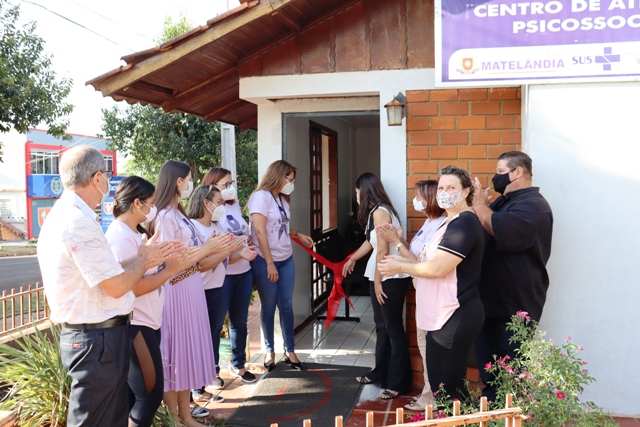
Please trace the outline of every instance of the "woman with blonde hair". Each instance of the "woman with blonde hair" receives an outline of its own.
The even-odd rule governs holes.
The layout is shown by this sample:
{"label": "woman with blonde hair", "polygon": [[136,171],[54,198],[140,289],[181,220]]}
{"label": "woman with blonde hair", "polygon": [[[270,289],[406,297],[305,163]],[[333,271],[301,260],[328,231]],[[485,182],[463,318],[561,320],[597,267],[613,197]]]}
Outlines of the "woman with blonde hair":
{"label": "woman with blonde hair", "polygon": [[278,160],[268,167],[257,188],[252,194],[247,205],[251,218],[252,239],[259,256],[251,263],[261,302],[261,325],[267,353],[264,363],[265,368],[270,371],[275,366],[274,329],[275,308],[278,307],[285,348],[285,360],[293,369],[302,370],[302,364],[295,353],[294,328],[294,318],[292,300],[295,281],[295,270],[291,238],[297,238],[308,247],[313,246],[313,241],[309,236],[290,228],[290,211],[289,207],[290,195],[294,189],[296,168],[284,160]]}

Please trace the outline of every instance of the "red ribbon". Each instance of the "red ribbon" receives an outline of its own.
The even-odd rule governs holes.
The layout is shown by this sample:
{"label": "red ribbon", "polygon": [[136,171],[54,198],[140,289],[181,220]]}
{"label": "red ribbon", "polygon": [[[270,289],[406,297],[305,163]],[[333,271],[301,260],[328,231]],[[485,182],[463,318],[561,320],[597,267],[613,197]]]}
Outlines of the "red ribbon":
{"label": "red ribbon", "polygon": [[334,277],[334,281],[332,290],[328,298],[327,305],[327,314],[325,324],[325,328],[327,328],[336,316],[342,297],[344,297],[347,303],[355,310],[355,308],[346,294],[343,289],[342,284],[344,278],[343,273],[343,268],[345,264],[355,252],[355,251],[348,255],[343,261],[337,262],[332,262],[328,260],[302,243],[298,238],[292,238],[292,240],[300,246],[314,258],[319,262],[333,271]]}

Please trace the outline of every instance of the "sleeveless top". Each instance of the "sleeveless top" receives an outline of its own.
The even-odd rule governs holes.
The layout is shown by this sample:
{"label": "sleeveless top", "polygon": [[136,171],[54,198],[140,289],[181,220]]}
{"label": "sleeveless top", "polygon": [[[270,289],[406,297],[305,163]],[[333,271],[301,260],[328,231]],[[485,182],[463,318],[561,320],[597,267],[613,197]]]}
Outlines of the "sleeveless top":
{"label": "sleeveless top", "polygon": [[[364,275],[366,277],[371,281],[373,281],[375,276],[377,251],[378,251],[377,235],[374,227],[372,228],[369,237],[369,242],[373,249],[373,251],[367,263]],[[379,206],[373,208],[369,215],[368,221],[366,229],[369,230],[373,225],[373,212],[377,209],[383,209],[388,213],[392,220],[392,225],[397,228],[401,225],[397,217],[385,206]],[[391,276],[382,276],[383,281],[388,279],[403,278],[409,277],[409,275],[401,273]],[[389,243],[389,248],[388,255],[400,255],[399,251],[395,247],[395,246]]]}

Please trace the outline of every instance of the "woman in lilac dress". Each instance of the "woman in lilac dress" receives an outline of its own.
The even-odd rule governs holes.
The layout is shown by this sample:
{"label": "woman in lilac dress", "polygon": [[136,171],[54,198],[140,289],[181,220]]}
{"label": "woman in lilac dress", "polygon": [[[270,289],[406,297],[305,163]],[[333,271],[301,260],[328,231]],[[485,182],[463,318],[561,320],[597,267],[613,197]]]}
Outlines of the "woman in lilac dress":
{"label": "woman in lilac dress", "polygon": [[[151,234],[158,234],[158,241],[178,240],[187,247],[200,246],[200,261],[167,281],[164,286],[166,295],[161,328],[162,339],[160,345],[164,370],[164,400],[175,419],[190,427],[201,426],[192,418],[190,404],[190,390],[212,382],[216,377],[214,356],[208,323],[202,319],[209,319],[200,268],[202,262],[205,267],[207,257],[224,250],[229,243],[229,235],[209,238],[205,244],[198,238],[194,225],[188,219],[179,201],[189,197],[193,189],[190,166],[181,162],[169,160],[161,168],[158,179],[155,204],[159,213],[149,228]],[[177,261],[169,260],[168,265]]]}

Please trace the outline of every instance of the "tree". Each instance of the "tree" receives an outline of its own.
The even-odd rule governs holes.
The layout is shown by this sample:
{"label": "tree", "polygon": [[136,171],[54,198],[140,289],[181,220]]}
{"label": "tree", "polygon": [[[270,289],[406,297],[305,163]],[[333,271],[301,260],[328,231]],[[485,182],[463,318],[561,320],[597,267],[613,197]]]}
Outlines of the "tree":
{"label": "tree", "polygon": [[[48,133],[58,137],[63,137],[69,123],[67,117],[74,107],[64,101],[71,91],[72,80],[64,78],[58,81],[55,73],[51,68],[51,56],[44,53],[44,40],[35,34],[36,24],[31,22],[21,27],[17,26],[20,15],[20,7],[11,5],[5,0],[0,0],[0,133],[6,133],[13,128],[22,133],[42,122],[49,127]],[[0,142],[0,161],[2,161],[1,144]]]}
{"label": "tree", "polygon": [[[208,123],[205,119],[181,113],[166,113],[162,110],[136,104],[121,109],[116,106],[109,110],[103,109],[103,120],[102,129],[106,137],[110,139],[109,148],[130,157],[127,167],[129,172],[140,175],[155,183],[160,168],[165,161],[169,159],[184,161],[192,167],[194,183],[198,183],[200,179],[209,168],[220,166],[221,152],[221,135],[219,122]],[[237,128],[236,135],[237,182],[240,203],[244,204],[257,184],[257,137],[254,131],[240,132]],[[175,24],[171,18],[165,19],[165,27],[157,43],[161,43],[188,31],[191,27],[185,17],[181,16]]]}

